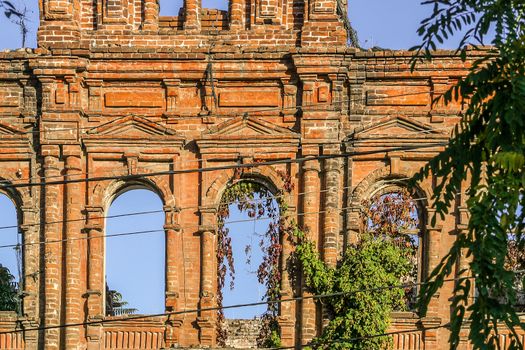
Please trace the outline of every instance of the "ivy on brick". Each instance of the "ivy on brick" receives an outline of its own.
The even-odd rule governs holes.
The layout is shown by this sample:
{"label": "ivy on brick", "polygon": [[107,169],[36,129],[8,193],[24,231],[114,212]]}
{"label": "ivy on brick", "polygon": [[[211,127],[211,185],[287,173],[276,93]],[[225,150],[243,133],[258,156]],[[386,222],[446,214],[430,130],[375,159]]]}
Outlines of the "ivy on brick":
{"label": "ivy on brick", "polygon": [[[283,194],[293,189],[290,178],[283,172],[278,172],[284,181],[284,188],[273,194],[267,187],[255,181],[243,177],[241,172],[236,172],[232,183],[223,194],[217,217],[218,223],[217,275],[217,305],[222,307],[223,299],[222,291],[225,286],[226,277],[229,273],[231,282],[229,287],[233,290],[235,282],[235,274],[234,259],[232,249],[232,240],[229,229],[224,225],[230,214],[229,203],[236,203],[239,211],[247,213],[249,217],[255,219],[266,218],[270,221],[267,230],[261,238],[259,244],[263,254],[263,259],[256,272],[259,283],[265,285],[266,291],[263,300],[276,300],[280,298],[282,276],[281,272],[282,234],[288,228],[285,214],[287,207],[283,198]],[[278,304],[268,304],[267,310],[262,317],[262,327],[258,342],[260,346],[280,346],[279,329],[277,322]],[[224,345],[227,336],[223,328],[224,316],[223,311],[218,310],[218,343]],[[247,253],[251,250],[251,246],[246,248]]]}
{"label": "ivy on brick", "polygon": [[313,340],[310,346],[314,349],[346,349],[381,350],[389,347],[392,341],[392,337],[369,337],[387,332],[391,319],[392,311],[406,309],[406,291],[402,288],[388,288],[400,284],[403,279],[412,272],[414,263],[412,259],[415,249],[407,236],[402,233],[404,229],[415,224],[413,212],[415,205],[406,191],[374,197],[372,201],[364,203],[366,209],[362,216],[364,231],[358,242],[349,245],[335,267],[327,265],[319,255],[314,242],[296,224],[293,234],[295,241],[294,259],[296,268],[301,270],[304,284],[310,293],[319,295],[338,293],[345,293],[341,296],[324,298],[319,300],[329,320],[321,335]]}

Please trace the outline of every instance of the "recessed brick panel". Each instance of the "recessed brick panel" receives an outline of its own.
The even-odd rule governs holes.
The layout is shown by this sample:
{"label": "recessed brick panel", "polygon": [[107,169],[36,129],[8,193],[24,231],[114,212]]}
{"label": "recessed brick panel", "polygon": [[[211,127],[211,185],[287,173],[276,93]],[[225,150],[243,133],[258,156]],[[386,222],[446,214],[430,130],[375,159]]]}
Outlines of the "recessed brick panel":
{"label": "recessed brick panel", "polygon": [[19,93],[12,90],[9,90],[4,87],[0,87],[0,107],[18,107],[20,102],[19,99]]}
{"label": "recessed brick panel", "polygon": [[243,90],[238,90],[221,92],[219,95],[219,106],[224,107],[275,107],[279,106],[280,98],[280,92],[275,89],[271,90],[267,89],[245,89]]}
{"label": "recessed brick panel", "polygon": [[430,98],[429,94],[430,88],[426,86],[393,86],[387,87],[384,86],[380,87],[371,88],[367,91],[366,96],[367,105],[372,106],[424,106],[428,105]]}
{"label": "recessed brick panel", "polygon": [[143,108],[144,107],[152,107],[159,108],[163,107],[164,103],[164,95],[162,91],[155,92],[151,92],[151,90],[133,90],[135,91],[107,92],[104,95],[105,106],[109,108],[116,107],[126,108],[135,107]]}

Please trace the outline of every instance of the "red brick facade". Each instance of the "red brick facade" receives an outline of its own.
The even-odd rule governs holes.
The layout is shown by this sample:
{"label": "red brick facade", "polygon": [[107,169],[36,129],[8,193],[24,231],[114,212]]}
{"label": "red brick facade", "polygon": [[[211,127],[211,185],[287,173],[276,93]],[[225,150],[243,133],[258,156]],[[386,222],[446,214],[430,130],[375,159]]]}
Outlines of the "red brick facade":
{"label": "red brick facade", "polygon": [[[452,126],[458,121],[459,106],[444,107],[431,102],[469,68],[448,52],[438,53],[433,63],[422,63],[410,74],[408,51],[365,52],[346,47],[346,33],[334,0],[230,0],[229,12],[200,8],[200,0],[188,0],[177,17],[160,17],[157,0],[42,0],[38,50],[0,53],[0,180],[13,184],[175,171],[313,157],[310,161],[248,167],[243,176],[276,189],[283,185],[279,170],[290,174],[296,187],[286,200],[301,224],[308,227],[327,262],[335,263],[344,246],[359,233],[358,217],[361,200],[381,191],[393,190],[440,150],[433,143],[446,141]],[[201,313],[16,333],[15,329],[106,320],[104,304],[104,217],[112,200],[130,185],[152,189],[162,198],[166,215],[166,311],[214,307],[216,284],[216,209],[222,193],[234,177],[234,169],[203,172],[183,172],[126,180],[116,179],[0,189],[16,202],[25,245],[23,250],[24,276],[23,316],[0,312],[0,331],[14,331],[0,336],[0,349],[140,349],[176,346],[215,346],[216,342],[215,311]],[[424,330],[448,322],[451,284],[447,285],[432,302],[425,318],[412,313],[395,314],[392,330],[414,330],[394,336],[395,349],[445,349],[448,336],[446,329]],[[423,227],[422,279],[447,251],[455,234],[464,228],[466,212],[460,196],[457,207],[445,221]],[[299,303],[282,303],[279,319],[283,346],[305,343],[319,332],[322,323],[312,300]],[[425,218],[432,214],[426,200],[432,187],[431,180],[418,190]],[[283,299],[295,296],[289,279],[284,272]],[[319,160],[316,156],[335,155],[350,152],[356,156]],[[292,249],[284,238],[284,260]],[[37,244],[55,240],[61,243]]]}

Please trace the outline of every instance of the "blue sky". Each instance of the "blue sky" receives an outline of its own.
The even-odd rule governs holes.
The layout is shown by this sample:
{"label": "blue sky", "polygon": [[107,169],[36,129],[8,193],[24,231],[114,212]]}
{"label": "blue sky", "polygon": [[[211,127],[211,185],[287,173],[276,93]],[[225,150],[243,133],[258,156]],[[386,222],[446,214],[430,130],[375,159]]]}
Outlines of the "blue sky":
{"label": "blue sky", "polygon": [[[162,233],[149,234],[111,238],[107,238],[106,273],[110,288],[118,290],[131,307],[135,307],[142,313],[163,312],[164,290],[163,280],[164,240]],[[418,0],[349,0],[349,16],[359,36],[361,44],[365,48],[375,46],[396,49],[406,49],[418,43],[417,29],[420,21],[429,13],[429,8],[420,6]],[[265,233],[267,222],[231,224],[230,231],[232,236],[236,261],[237,279],[236,288],[233,292],[225,290],[224,305],[260,301],[265,289],[257,282],[254,272],[262,257],[257,243],[258,239],[254,232]],[[116,199],[109,211],[109,215],[140,211],[157,210],[162,209],[162,203],[154,193],[143,190],[134,190],[126,193]],[[143,230],[161,230],[164,222],[162,214],[107,220],[107,234]],[[4,17],[0,17],[0,49],[13,49],[20,46],[21,41],[17,26],[11,23]],[[10,200],[5,196],[0,194],[0,227],[5,226],[16,225],[16,213]],[[28,47],[36,47],[36,32],[38,21],[37,0],[26,0],[27,7],[30,12]],[[226,310],[226,316],[230,318],[250,318],[262,312],[263,307]],[[8,267],[16,275],[16,262],[14,249],[0,249],[0,263]],[[0,245],[16,243],[17,238],[16,229],[0,230]],[[181,1],[161,0],[162,14],[176,14]],[[244,250],[247,244],[252,244],[252,265],[246,265]],[[205,6],[214,7],[224,7],[225,1],[203,0]],[[232,208],[230,220],[239,220],[248,218]],[[455,42],[451,41],[443,47],[454,47]]]}

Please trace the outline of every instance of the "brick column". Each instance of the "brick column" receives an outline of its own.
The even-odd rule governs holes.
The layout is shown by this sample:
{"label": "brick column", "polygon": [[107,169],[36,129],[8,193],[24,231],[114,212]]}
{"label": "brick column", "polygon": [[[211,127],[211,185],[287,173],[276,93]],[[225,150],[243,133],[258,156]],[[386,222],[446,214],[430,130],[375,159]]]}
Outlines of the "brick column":
{"label": "brick column", "polygon": [[[200,308],[207,308],[216,306],[216,301],[215,297],[216,289],[216,231],[215,227],[209,224],[215,220],[215,212],[203,212],[201,222],[208,223],[200,226],[199,229],[201,236],[201,273]],[[215,346],[216,340],[216,311],[200,311],[197,322],[200,328],[200,344],[206,346]]]}
{"label": "brick column", "polygon": [[[82,293],[81,272],[81,260],[80,256],[81,250],[80,238],[81,224],[81,203],[83,196],[81,192],[81,184],[77,182],[65,184],[65,218],[64,229],[66,242],[65,245],[66,250],[65,308],[65,324],[72,324],[82,322],[82,302],[81,297]],[[65,180],[76,180],[80,178],[82,171],[80,153],[80,148],[77,146],[63,146],[63,154],[65,158]],[[65,344],[66,348],[72,348],[78,346],[80,339],[80,327],[67,327],[65,330]]]}
{"label": "brick column", "polygon": [[[45,226],[44,237],[44,241],[49,243],[44,244],[44,315],[43,326],[57,326],[60,324],[61,303],[60,293],[61,289],[62,255],[62,243],[57,241],[62,240],[60,220],[62,220],[62,213],[60,203],[60,195],[61,189],[59,185],[46,185],[44,188],[44,220],[49,223]],[[59,154],[59,150],[57,146],[42,146],[42,153],[44,160],[44,170],[45,182],[58,180],[60,175],[60,170],[58,158]],[[44,331],[44,345],[46,350],[60,349],[60,330],[56,328],[53,329],[48,329]]]}
{"label": "brick column", "polygon": [[[345,179],[345,186],[347,187],[344,207],[346,207],[345,211],[340,212],[345,215],[344,233],[343,244],[344,246],[342,250],[344,252],[346,246],[357,243],[360,236],[362,206],[358,199],[353,196],[353,177],[354,163],[351,158],[346,158],[344,162],[346,170]],[[353,150],[346,145],[345,152],[350,152]]]}
{"label": "brick column", "polygon": [[[164,206],[165,216],[165,240],[166,254],[165,258],[166,274],[166,299],[165,304],[167,312],[180,311],[179,298],[179,293],[180,283],[178,273],[178,267],[181,262],[182,250],[182,244],[180,239],[181,229],[178,223],[178,216],[180,211],[177,207]],[[166,347],[178,345],[180,336],[179,334],[183,319],[183,315],[170,315],[167,324]]]}
{"label": "brick column", "polygon": [[229,14],[230,20],[230,30],[241,30],[243,27],[243,20],[245,1],[241,0],[230,0]]}
{"label": "brick column", "polygon": [[158,30],[159,12],[159,6],[157,0],[144,0],[143,4],[144,8],[144,19],[143,30],[154,31]]}
{"label": "brick column", "polygon": [[[79,0],[72,1],[54,0],[41,0],[39,2],[40,14],[40,25],[37,33],[39,46],[44,45],[50,47],[78,47],[80,41]],[[60,31],[60,35],[56,34]]]}
{"label": "brick column", "polygon": [[[434,225],[436,226],[427,225],[426,230],[428,246],[426,250],[428,254],[428,265],[427,278],[433,270],[439,263],[441,258],[440,254],[442,233],[443,229],[443,225]],[[421,320],[421,322],[424,328],[432,328],[441,324],[441,320],[439,316],[440,302],[440,294],[439,290],[432,298],[429,303],[427,313]],[[424,331],[424,335],[425,349],[431,350],[438,349],[439,329],[430,329]],[[431,218],[435,215],[435,209],[427,208],[428,217]]]}
{"label": "brick column", "polygon": [[[87,321],[100,320],[104,318],[105,311],[104,307],[104,295],[105,291],[104,280],[104,254],[103,250],[104,244],[103,232],[104,222],[103,216],[104,212],[102,207],[89,206],[84,209],[87,217],[87,223],[84,230],[88,237],[87,242],[88,250],[87,273],[87,291],[86,295],[87,299]],[[87,326],[86,335],[88,343],[87,350],[99,350],[102,342],[102,325],[91,324]]]}
{"label": "brick column", "polygon": [[[320,171],[320,165],[319,160],[315,159],[303,163],[303,175],[302,173],[303,184],[302,189],[304,193],[302,207],[303,217],[302,221],[303,227],[307,232],[308,238],[317,244],[319,240],[319,216],[318,212],[320,207],[320,179],[319,175]],[[310,341],[316,336],[317,312],[317,307],[313,299],[307,299],[302,302],[301,323],[301,335],[302,343],[306,343]],[[310,294],[305,292],[303,287],[303,296],[307,296]]]}
{"label": "brick column", "polygon": [[[466,200],[466,195],[462,194],[459,200],[459,206],[457,212],[457,221],[456,230],[457,236],[466,235],[468,232],[469,212],[465,202]],[[467,249],[462,249],[457,270],[456,277],[466,277],[471,275],[470,264],[472,260],[472,257],[466,257]],[[470,343],[468,337],[469,332],[468,323],[464,324],[460,332],[460,344],[458,348],[462,350],[470,349]],[[466,309],[474,301],[475,291],[475,282],[472,278],[471,281],[470,297],[467,303],[463,305]],[[465,319],[467,319],[472,312],[467,310],[465,313]]]}
{"label": "brick column", "polygon": [[[295,326],[294,322],[295,314],[295,303],[291,302],[280,303],[280,309],[278,321],[280,330],[281,343],[283,347],[290,347],[294,345],[295,341]],[[282,243],[281,263],[282,275],[281,287],[282,285],[281,296],[282,299],[288,299],[294,296],[292,285],[292,281],[290,279],[286,265],[293,251],[293,247],[291,243],[289,235],[285,232],[281,237]],[[291,220],[295,217],[296,207],[289,204],[288,202],[288,208],[287,212],[288,218],[287,220]]]}
{"label": "brick column", "polygon": [[201,29],[200,15],[201,9],[201,0],[184,0],[184,9],[185,13],[184,20],[184,25],[183,23],[184,30],[192,32],[200,31]]}
{"label": "brick column", "polygon": [[[38,327],[39,301],[40,261],[39,230],[37,218],[40,217],[39,207],[26,205],[21,208],[22,216],[22,225],[18,228],[23,237],[22,241],[25,245],[23,248],[23,269],[24,273],[20,280],[23,291],[21,296],[23,299],[22,307],[23,313],[27,317],[27,321],[24,326],[30,328]],[[24,344],[27,349],[37,349],[38,343],[38,331],[31,331],[29,332],[24,332]]]}
{"label": "brick column", "polygon": [[[434,225],[436,226],[429,225],[428,224],[426,228],[427,240],[428,245],[426,250],[428,255],[427,262],[428,262],[427,279],[433,270],[439,263],[441,258],[440,254],[441,244],[441,238],[442,234],[443,226],[439,224]],[[433,317],[437,317],[439,308],[439,291],[434,296],[430,302],[428,306],[428,311],[426,316]],[[427,208],[428,217],[431,218],[435,215],[435,209]]]}
{"label": "brick column", "polygon": [[[429,275],[432,271],[439,263],[441,258],[439,253],[441,242],[441,238],[443,226],[439,225],[431,226],[433,225],[427,225],[426,229],[428,246],[428,269],[427,274]],[[432,218],[435,212],[435,209],[428,209],[428,217]]]}
{"label": "brick column", "polygon": [[[340,230],[340,223],[341,213],[339,197],[340,183],[340,174],[339,159],[326,159],[324,162],[324,175],[323,212],[322,216],[323,220],[322,224],[323,228],[322,253],[323,260],[328,266],[335,267],[337,263],[338,251],[338,237]],[[322,306],[322,328],[328,325],[330,318],[326,308]]]}
{"label": "brick column", "polygon": [[325,160],[324,165],[325,174],[324,181],[325,182],[324,203],[323,242],[323,256],[326,263],[331,266],[335,266],[337,262],[338,250],[338,237],[340,230],[340,206],[339,202],[340,180],[340,162],[338,158]]}

